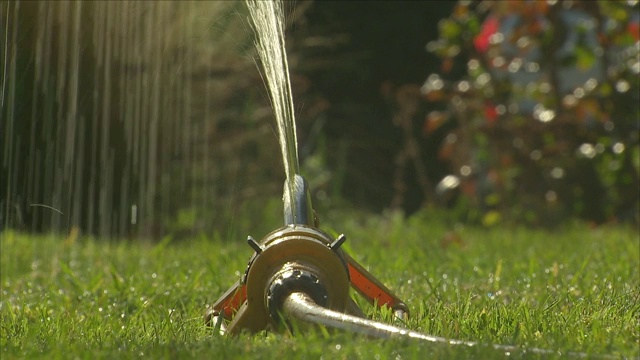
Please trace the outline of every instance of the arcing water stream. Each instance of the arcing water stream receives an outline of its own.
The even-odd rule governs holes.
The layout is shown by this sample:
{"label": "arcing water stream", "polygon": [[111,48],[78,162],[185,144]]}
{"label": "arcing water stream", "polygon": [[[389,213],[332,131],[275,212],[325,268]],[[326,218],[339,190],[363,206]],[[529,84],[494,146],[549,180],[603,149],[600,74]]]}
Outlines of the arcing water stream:
{"label": "arcing water stream", "polygon": [[[296,214],[296,203],[291,194],[294,194],[296,185],[296,176],[299,172],[296,127],[284,36],[284,13],[283,4],[279,1],[248,0],[247,4],[256,35],[256,46],[267,87],[269,92],[274,114],[277,122],[278,134],[286,177],[286,189],[284,197],[285,201],[290,208],[292,214]],[[293,222],[298,222],[294,217]]]}

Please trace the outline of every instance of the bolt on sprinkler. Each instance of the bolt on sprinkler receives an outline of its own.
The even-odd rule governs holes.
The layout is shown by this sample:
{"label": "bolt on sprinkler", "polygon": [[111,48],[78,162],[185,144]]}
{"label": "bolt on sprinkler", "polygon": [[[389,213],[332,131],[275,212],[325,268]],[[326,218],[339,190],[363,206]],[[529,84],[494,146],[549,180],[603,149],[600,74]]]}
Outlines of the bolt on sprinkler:
{"label": "bolt on sprinkler", "polygon": [[207,308],[205,319],[207,325],[217,327],[222,333],[237,334],[243,331],[256,332],[264,330],[276,330],[282,322],[281,315],[294,313],[299,306],[291,306],[293,295],[302,296],[319,307],[350,316],[364,317],[364,313],[349,296],[349,287],[353,288],[371,303],[379,307],[386,306],[393,309],[395,316],[405,321],[409,313],[407,306],[385,286],[340,247],[346,240],[345,234],[333,239],[318,228],[318,221],[311,205],[310,194],[307,183],[301,175],[295,175],[294,193],[290,194],[286,185],[284,198],[291,201],[285,201],[284,226],[266,235],[260,242],[248,236],[247,242],[254,252],[241,279],[221,296],[213,305]]}

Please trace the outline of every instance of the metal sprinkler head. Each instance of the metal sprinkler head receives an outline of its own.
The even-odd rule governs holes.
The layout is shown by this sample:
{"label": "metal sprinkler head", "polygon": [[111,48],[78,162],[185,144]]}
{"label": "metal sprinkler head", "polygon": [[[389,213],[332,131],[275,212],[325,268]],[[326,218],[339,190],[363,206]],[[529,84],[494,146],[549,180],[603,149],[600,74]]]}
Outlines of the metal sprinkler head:
{"label": "metal sprinkler head", "polygon": [[340,248],[346,240],[346,236],[342,235],[333,239],[316,227],[318,222],[312,207],[307,183],[302,176],[296,174],[294,191],[291,195],[285,186],[285,204],[294,204],[291,206],[285,205],[284,226],[268,234],[259,243],[250,236],[247,241],[254,252],[249,261],[243,277],[214,303],[207,311],[205,320],[209,326],[220,326],[221,331],[231,334],[237,334],[243,331],[255,332],[280,329],[283,322],[280,316],[283,310],[283,305],[291,293],[303,293],[318,305],[337,312],[362,317],[364,313],[349,296],[350,285],[373,304],[380,307],[385,306],[392,308],[397,316],[403,319],[408,315],[408,307],[371,274]]}

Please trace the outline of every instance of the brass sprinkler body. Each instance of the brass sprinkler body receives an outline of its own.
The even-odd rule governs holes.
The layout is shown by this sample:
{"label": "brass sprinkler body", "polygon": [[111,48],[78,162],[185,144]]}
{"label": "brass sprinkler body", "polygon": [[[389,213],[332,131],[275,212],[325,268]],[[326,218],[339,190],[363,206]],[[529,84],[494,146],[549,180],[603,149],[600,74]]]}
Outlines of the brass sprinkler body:
{"label": "brass sprinkler body", "polygon": [[250,236],[247,241],[254,251],[242,278],[206,310],[206,323],[211,326],[220,326],[221,330],[230,334],[237,334],[243,331],[255,332],[278,329],[283,322],[280,316],[284,300],[292,293],[304,293],[319,305],[337,312],[360,316],[365,316],[349,295],[349,285],[376,306],[387,306],[394,310],[396,316],[404,319],[408,314],[408,307],[363,267],[341,249],[346,237],[341,234],[337,239],[333,239],[316,227],[318,223],[311,205],[308,187],[303,177],[296,175],[296,184],[294,194],[289,194],[285,185],[285,199],[292,195],[295,202],[294,211],[285,200],[285,226],[270,233],[258,243]]}

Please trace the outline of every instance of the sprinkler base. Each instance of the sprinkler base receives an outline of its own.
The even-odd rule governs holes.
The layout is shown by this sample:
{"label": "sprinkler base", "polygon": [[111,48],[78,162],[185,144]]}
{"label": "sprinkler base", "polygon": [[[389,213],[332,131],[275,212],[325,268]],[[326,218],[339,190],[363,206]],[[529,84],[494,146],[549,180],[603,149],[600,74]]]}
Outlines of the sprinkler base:
{"label": "sprinkler base", "polygon": [[288,225],[269,234],[259,243],[249,237],[248,242],[254,251],[242,279],[220,297],[206,312],[205,319],[207,325],[229,334],[236,334],[242,331],[257,332],[264,330],[274,330],[280,328],[281,321],[278,315],[284,300],[290,293],[303,292],[312,297],[316,303],[334,311],[360,317],[365,315],[349,295],[349,285],[373,304],[381,307],[386,305],[404,320],[408,313],[406,305],[351,257],[339,247],[347,238],[343,235],[333,240],[325,233],[318,229],[304,225]]}

